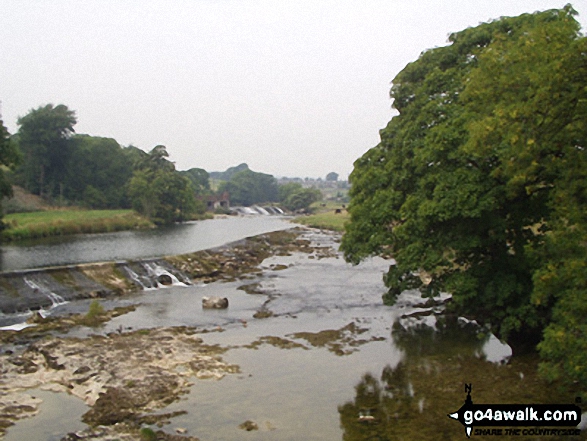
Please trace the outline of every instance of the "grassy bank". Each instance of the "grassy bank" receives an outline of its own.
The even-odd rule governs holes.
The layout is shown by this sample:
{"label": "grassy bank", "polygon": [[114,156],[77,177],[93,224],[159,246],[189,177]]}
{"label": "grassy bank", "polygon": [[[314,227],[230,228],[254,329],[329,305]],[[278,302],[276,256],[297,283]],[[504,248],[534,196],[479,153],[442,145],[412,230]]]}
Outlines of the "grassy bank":
{"label": "grassy bank", "polygon": [[[294,222],[312,227],[326,229],[336,231],[343,232],[345,223],[349,221],[350,217],[347,211],[338,203],[328,202],[324,208],[320,206],[316,207],[316,213],[311,215],[301,216],[294,219]],[[340,209],[341,212],[337,214],[335,210]]]}
{"label": "grassy bank", "polygon": [[16,213],[5,215],[4,220],[8,228],[2,232],[2,239],[8,241],[83,233],[94,233],[118,231],[153,227],[152,223],[131,210],[52,210],[24,213]]}

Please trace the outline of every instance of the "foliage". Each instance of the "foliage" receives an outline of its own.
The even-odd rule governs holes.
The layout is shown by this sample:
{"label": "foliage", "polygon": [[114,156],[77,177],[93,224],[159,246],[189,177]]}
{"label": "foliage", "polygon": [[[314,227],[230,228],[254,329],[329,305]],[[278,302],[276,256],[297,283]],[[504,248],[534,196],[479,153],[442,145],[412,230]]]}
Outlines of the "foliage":
{"label": "foliage", "polygon": [[338,181],[339,174],[338,176],[338,174],[334,172],[331,172],[326,175],[326,181]]}
{"label": "foliage", "polygon": [[[12,191],[12,187],[6,175],[4,168],[9,167],[13,167],[21,160],[17,149],[14,143],[11,139],[8,131],[4,125],[2,120],[0,118],[0,199],[6,197],[11,197],[13,193]],[[0,220],[3,213],[0,206]],[[0,228],[3,227],[3,223]]]}
{"label": "foliage", "polygon": [[203,195],[209,193],[210,191],[209,173],[205,170],[200,168],[193,168],[186,171],[180,171],[179,174],[187,178],[188,178],[192,186],[192,189],[196,195]]}
{"label": "foliage", "polygon": [[52,196],[58,194],[66,177],[66,165],[72,148],[71,137],[74,132],[73,128],[76,122],[75,112],[70,110],[64,105],[47,104],[31,111],[26,115],[18,119],[19,129],[17,139],[24,160],[21,166],[17,171],[17,181],[25,188],[35,194]]}
{"label": "foliage", "polygon": [[63,194],[67,199],[84,205],[90,208],[105,208],[126,207],[130,206],[126,192],[126,186],[132,176],[133,170],[133,162],[137,160],[118,144],[115,140],[110,138],[94,137],[86,135],[77,135],[72,138],[72,151],[68,160],[67,175],[64,186]]}
{"label": "foliage", "polygon": [[321,191],[315,188],[305,188],[299,183],[292,182],[280,185],[278,190],[279,194],[279,200],[283,206],[292,211],[307,210],[311,204],[321,199],[322,195]]}
{"label": "foliage", "polygon": [[219,186],[218,191],[220,193],[227,191],[229,192],[232,205],[238,205],[249,206],[258,203],[275,202],[279,199],[277,180],[271,175],[252,171],[247,168],[232,175],[229,181],[222,182]]}
{"label": "foliage", "polygon": [[81,323],[87,326],[93,327],[97,326],[102,323],[102,319],[105,314],[105,310],[101,304],[98,300],[92,300],[92,302],[90,303],[88,311],[81,321]]}
{"label": "foliage", "polygon": [[586,40],[580,34],[571,6],[562,9],[505,18],[451,35],[451,45],[426,51],[395,78],[390,92],[399,113],[381,133],[381,143],[357,160],[351,178],[351,221],[341,244],[347,259],[356,263],[368,255],[391,252],[396,261],[384,279],[390,290],[384,299],[392,303],[404,289],[418,288],[428,296],[444,290],[453,293],[453,308],[486,324],[517,351],[526,345],[535,346],[546,328],[540,349],[545,360],[544,371],[551,369],[585,384],[585,355],[563,359],[561,341],[576,354],[587,351],[587,333],[578,334],[571,329],[584,329],[585,267],[578,264],[585,261],[585,204],[587,196],[586,138],[587,77]]}
{"label": "foliage", "polygon": [[140,429],[140,433],[141,441],[155,441],[158,439],[156,434],[152,429],[148,427],[145,427]]}
{"label": "foliage", "polygon": [[167,224],[188,219],[190,215],[198,209],[190,180],[176,172],[173,164],[165,159],[168,155],[164,146],[157,146],[139,160],[129,184],[129,193],[134,209],[157,224]]}
{"label": "foliage", "polygon": [[236,166],[228,168],[225,172],[212,172],[208,175],[211,179],[228,181],[231,180],[232,176],[237,173],[245,170],[249,170],[247,163],[242,163]]}

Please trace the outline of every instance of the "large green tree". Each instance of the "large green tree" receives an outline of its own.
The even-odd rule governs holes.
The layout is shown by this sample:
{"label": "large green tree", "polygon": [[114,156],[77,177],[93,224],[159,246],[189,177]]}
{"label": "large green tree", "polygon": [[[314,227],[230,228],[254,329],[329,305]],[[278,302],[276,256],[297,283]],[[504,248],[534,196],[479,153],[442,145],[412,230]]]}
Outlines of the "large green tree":
{"label": "large green tree", "polygon": [[175,170],[175,165],[166,159],[168,155],[165,146],[158,145],[147,154],[141,156],[137,162],[135,170],[129,184],[129,195],[134,209],[148,217],[158,224],[167,224],[188,219],[197,209],[197,205],[191,182]]}
{"label": "large green tree", "polygon": [[322,194],[320,190],[315,188],[305,188],[299,183],[291,182],[279,186],[279,199],[281,204],[288,209],[293,211],[309,209],[310,205],[322,198]]}
{"label": "large green tree", "polygon": [[[351,178],[351,221],[341,244],[347,258],[354,263],[371,254],[389,253],[397,260],[384,279],[389,289],[385,299],[392,303],[404,289],[418,288],[430,296],[445,290],[453,294],[452,308],[485,324],[514,347],[514,353],[536,344],[545,335],[541,350],[546,362],[543,368],[554,376],[563,369],[574,370],[574,380],[580,371],[585,386],[587,339],[585,332],[579,339],[570,329],[579,322],[585,330],[585,308],[585,204],[586,200],[585,159],[586,54],[584,38],[570,6],[562,9],[501,19],[451,35],[449,45],[424,52],[418,60],[410,64],[394,79],[391,96],[399,113],[381,133],[381,143],[357,160]],[[583,349],[571,366],[564,366],[554,342],[557,338],[575,349]],[[576,276],[570,279],[556,274],[563,267]]]}
{"label": "large green tree", "polygon": [[[8,131],[4,125],[2,119],[0,119],[0,199],[7,197],[11,197],[13,194],[11,184],[5,173],[6,169],[15,167],[20,162],[20,156],[17,148],[15,144],[12,140]],[[3,214],[0,206],[0,220]],[[2,228],[3,224],[0,224],[0,228]]]}
{"label": "large green tree", "polygon": [[189,179],[192,185],[193,191],[198,195],[203,195],[209,193],[210,191],[209,173],[205,170],[200,168],[192,168],[185,171],[180,171],[179,173]]}
{"label": "large green tree", "polygon": [[86,135],[77,135],[72,138],[72,148],[67,164],[67,176],[64,187],[64,196],[69,200],[93,208],[108,208],[125,207],[129,205],[126,187],[132,176],[133,170],[134,158],[112,138],[95,137]]}
{"label": "large green tree", "polygon": [[71,139],[76,121],[75,112],[64,105],[47,104],[31,111],[26,115],[18,119],[19,130],[17,136],[18,144],[23,156],[22,166],[17,171],[17,182],[33,193],[43,196],[55,196],[60,194],[67,174],[67,163],[72,148]]}
{"label": "large green tree", "polygon": [[277,180],[271,175],[252,171],[247,168],[237,172],[232,175],[229,181],[220,182],[218,192],[228,191],[230,195],[231,205],[237,205],[249,206],[257,203],[274,202],[278,201],[279,195]]}

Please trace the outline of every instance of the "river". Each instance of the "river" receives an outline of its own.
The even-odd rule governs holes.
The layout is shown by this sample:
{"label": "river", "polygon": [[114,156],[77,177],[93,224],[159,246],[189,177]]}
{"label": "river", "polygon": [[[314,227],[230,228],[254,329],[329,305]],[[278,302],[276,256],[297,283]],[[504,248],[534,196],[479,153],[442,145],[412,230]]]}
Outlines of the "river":
{"label": "river", "polygon": [[[370,259],[357,266],[348,265],[337,251],[337,237],[314,229],[305,235],[313,244],[333,250],[330,254],[302,253],[268,258],[261,265],[262,272],[241,280],[149,290],[127,297],[103,302],[108,307],[137,304],[137,310],[111,320],[99,329],[77,328],[62,336],[84,338],[90,334],[163,327],[192,326],[211,331],[200,335],[206,343],[229,348],[222,359],[240,366],[240,372],[228,375],[219,381],[195,379],[188,395],[166,407],[160,412],[185,412],[171,419],[162,429],[167,433],[185,432],[204,441],[259,440],[330,440],[361,441],[391,439],[466,439],[463,427],[446,416],[460,407],[465,399],[463,383],[472,383],[474,396],[484,401],[513,402],[546,402],[550,393],[537,378],[533,360],[510,363],[511,349],[466,319],[443,321],[440,305],[426,306],[417,291],[404,292],[394,306],[383,306],[381,296],[385,289],[381,278],[391,262],[378,258]],[[60,440],[66,433],[84,428],[79,418],[88,409],[82,401],[67,394],[33,390],[32,394],[44,400],[38,416],[21,420],[7,431],[5,440]],[[231,299],[227,310],[202,310],[202,296],[219,296]],[[82,299],[65,307],[71,310],[84,310],[90,301]],[[253,314],[263,308],[272,312],[268,318],[254,319]],[[250,433],[238,426],[247,421],[253,422],[257,428]],[[248,294],[242,287],[254,283],[255,289]],[[217,226],[237,225],[232,220]],[[286,226],[276,219],[275,227]]]}
{"label": "river", "polygon": [[215,247],[247,237],[269,232],[291,228],[292,224],[285,218],[278,216],[240,216],[190,222],[149,230],[94,234],[84,234],[50,238],[25,242],[21,244],[5,244],[0,247],[0,271],[7,271],[94,262],[140,259],[170,255],[177,255]]}

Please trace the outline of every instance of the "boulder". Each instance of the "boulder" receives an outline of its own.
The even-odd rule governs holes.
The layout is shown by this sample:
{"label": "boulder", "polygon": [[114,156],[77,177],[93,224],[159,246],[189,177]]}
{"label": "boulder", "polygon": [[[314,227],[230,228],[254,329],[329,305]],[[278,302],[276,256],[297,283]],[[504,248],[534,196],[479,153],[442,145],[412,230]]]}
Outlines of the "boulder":
{"label": "boulder", "polygon": [[212,296],[214,297],[203,297],[202,300],[202,307],[205,309],[224,309],[228,308],[229,303],[227,298],[223,298]]}

